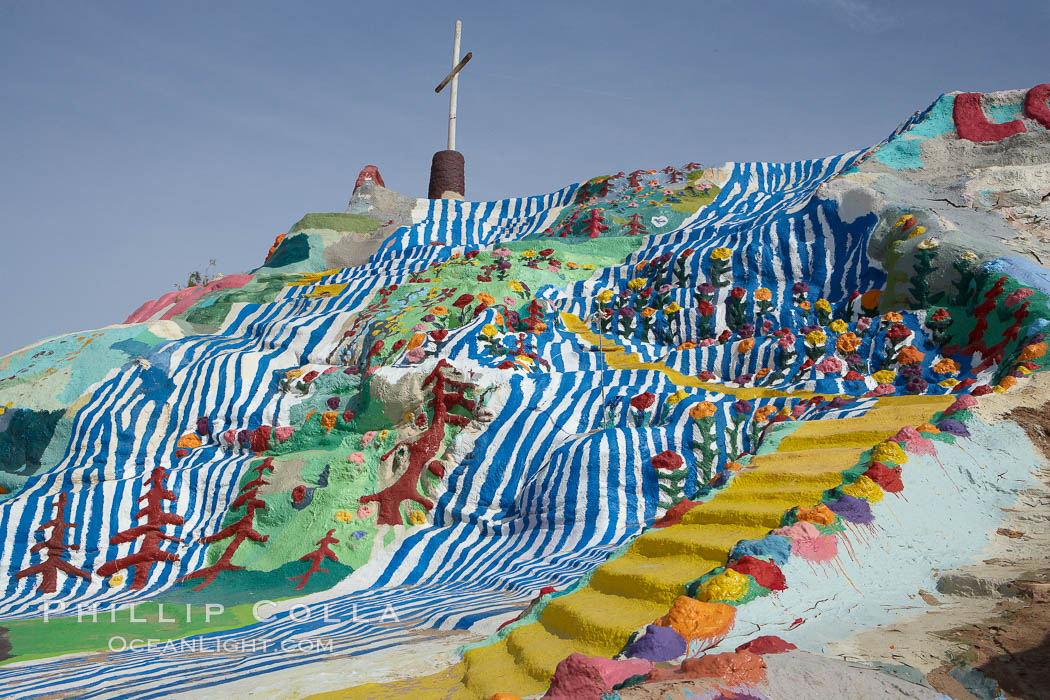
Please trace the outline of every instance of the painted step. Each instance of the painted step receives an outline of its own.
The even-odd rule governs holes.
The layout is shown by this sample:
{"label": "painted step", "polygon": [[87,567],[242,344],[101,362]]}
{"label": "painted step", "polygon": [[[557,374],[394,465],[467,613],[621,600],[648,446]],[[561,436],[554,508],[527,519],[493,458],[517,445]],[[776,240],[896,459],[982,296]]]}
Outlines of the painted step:
{"label": "painted step", "polygon": [[[768,530],[780,527],[782,517],[785,512],[801,502],[811,504],[819,500],[819,492],[808,492],[802,496],[782,499],[764,499],[760,501],[740,501],[732,503],[714,502],[697,506],[683,516],[682,523],[690,525],[723,524],[727,523],[761,529],[764,535]],[[724,564],[724,560],[718,564]]]}
{"label": "painted step", "polygon": [[[546,689],[558,663],[574,652],[590,656],[611,656],[621,649],[608,646],[591,644],[577,637],[565,638],[553,632],[544,623],[534,623],[514,629],[506,639],[507,649],[515,662],[520,665],[529,676],[537,680],[542,679],[543,688],[540,692]],[[513,691],[520,695],[525,695],[516,690]]]}
{"label": "painted step", "polygon": [[465,696],[476,698],[488,698],[495,694],[513,689],[517,693],[524,696],[543,693],[549,685],[549,675],[542,680],[529,674],[527,668],[508,649],[506,640],[488,646],[470,650],[465,653],[463,662],[466,668],[461,680],[462,686],[468,691]]}
{"label": "painted step", "polygon": [[541,614],[541,620],[546,628],[558,636],[573,637],[590,645],[602,648],[612,654],[619,653],[632,631],[653,621],[667,613],[667,603],[606,593],[589,586],[568,595],[552,600]]}
{"label": "painted step", "polygon": [[683,592],[685,584],[725,562],[705,559],[687,555],[648,557],[630,551],[623,556],[604,564],[594,571],[589,585],[600,591],[620,595],[633,595],[668,606]]}
{"label": "painted step", "polygon": [[723,524],[711,524],[709,525],[679,525],[652,531],[639,536],[631,547],[639,553],[651,557],[666,555],[690,555],[705,559],[724,562],[731,548],[742,539],[755,539],[763,537],[769,528]]}

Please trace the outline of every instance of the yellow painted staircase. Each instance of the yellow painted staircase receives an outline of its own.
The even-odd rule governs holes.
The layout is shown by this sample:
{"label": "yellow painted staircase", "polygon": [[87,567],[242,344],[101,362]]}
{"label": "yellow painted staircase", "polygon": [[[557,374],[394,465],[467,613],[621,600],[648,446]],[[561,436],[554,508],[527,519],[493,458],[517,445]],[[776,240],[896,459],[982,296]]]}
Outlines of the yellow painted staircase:
{"label": "yellow painted staircase", "polygon": [[780,524],[781,516],[794,506],[816,504],[825,490],[842,484],[841,472],[856,465],[862,452],[896,433],[903,426],[921,424],[951,403],[953,397],[884,397],[864,417],[806,422],[781,441],[777,451],[754,458],[747,469],[738,473],[728,487],[707,502],[685,513],[680,524],[644,533],[635,540],[625,554],[596,568],[588,585],[551,601],[535,623],[520,626],[498,643],[466,652],[462,681],[466,697],[487,698],[496,692],[510,692],[523,696],[543,692],[558,662],[573,652],[610,657],[621,650],[631,632],[662,616],[687,583],[726,562],[730,549],[740,540],[761,538]]}

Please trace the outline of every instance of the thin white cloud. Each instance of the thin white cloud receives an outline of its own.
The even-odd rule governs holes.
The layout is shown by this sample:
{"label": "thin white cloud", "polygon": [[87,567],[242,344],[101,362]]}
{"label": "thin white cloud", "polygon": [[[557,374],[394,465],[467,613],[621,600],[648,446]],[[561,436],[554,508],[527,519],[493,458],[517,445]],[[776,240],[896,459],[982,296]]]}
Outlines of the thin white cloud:
{"label": "thin white cloud", "polygon": [[889,28],[895,21],[894,11],[884,5],[876,6],[866,0],[803,0],[807,4],[823,10],[828,14],[838,17],[854,30],[867,33],[879,33]]}

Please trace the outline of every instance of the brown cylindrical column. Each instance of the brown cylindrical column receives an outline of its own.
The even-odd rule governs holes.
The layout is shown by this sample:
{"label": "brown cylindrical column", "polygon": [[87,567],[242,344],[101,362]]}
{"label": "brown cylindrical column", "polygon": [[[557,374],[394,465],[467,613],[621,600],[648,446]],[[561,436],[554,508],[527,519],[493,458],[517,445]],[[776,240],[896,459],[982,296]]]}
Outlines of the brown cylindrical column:
{"label": "brown cylindrical column", "polygon": [[449,192],[456,193],[461,197],[465,196],[465,160],[462,154],[453,150],[442,150],[433,155],[428,194],[429,199],[440,199],[444,194]]}

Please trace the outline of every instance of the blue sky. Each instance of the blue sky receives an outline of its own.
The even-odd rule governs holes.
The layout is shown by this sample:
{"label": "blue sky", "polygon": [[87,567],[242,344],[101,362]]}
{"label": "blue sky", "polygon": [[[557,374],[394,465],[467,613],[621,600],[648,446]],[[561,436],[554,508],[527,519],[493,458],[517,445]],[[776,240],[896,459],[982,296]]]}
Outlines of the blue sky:
{"label": "blue sky", "polygon": [[0,3],[0,296],[0,354],[51,335],[120,322],[143,301],[161,295],[213,257],[224,273],[258,266],[274,238],[307,212],[344,210],[358,170],[376,163],[390,188],[425,197],[432,152],[444,148],[448,98],[432,93],[450,62],[452,24],[457,17],[464,21],[463,50],[475,54],[461,81],[458,147],[466,156],[468,198],[487,199],[546,192],[598,174],[695,160],[709,164],[730,160],[791,160],[832,154],[873,144],[943,91],[1024,88],[1050,80],[1050,2],[1005,3],[838,0],[741,0],[734,2],[435,2],[8,2]]}

